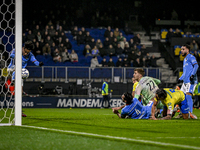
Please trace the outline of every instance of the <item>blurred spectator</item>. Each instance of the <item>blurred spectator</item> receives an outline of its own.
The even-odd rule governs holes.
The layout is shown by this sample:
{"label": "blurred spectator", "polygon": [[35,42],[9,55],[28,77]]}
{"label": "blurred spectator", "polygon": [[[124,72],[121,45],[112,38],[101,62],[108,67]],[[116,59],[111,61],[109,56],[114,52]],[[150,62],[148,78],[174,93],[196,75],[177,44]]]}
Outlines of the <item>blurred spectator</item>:
{"label": "blurred spectator", "polygon": [[142,62],[141,64],[140,58],[136,58],[136,60],[133,65],[135,67],[143,67]]}
{"label": "blurred spectator", "polygon": [[118,67],[123,67],[123,61],[121,57],[120,57],[117,62],[116,65]]}
{"label": "blurred spectator", "polygon": [[195,39],[194,38],[190,44],[190,51],[194,52],[195,51],[199,49],[199,47]]}
{"label": "blurred spectator", "polygon": [[96,44],[96,45],[98,49],[100,45],[103,44],[100,39],[97,39]]}
{"label": "blurred spectator", "polygon": [[119,33],[119,28],[115,28],[114,33],[114,37],[118,38],[116,37],[118,37],[120,32]]}
{"label": "blurred spectator", "polygon": [[49,29],[49,26],[47,25],[46,24],[44,31],[43,29],[42,33],[44,36],[46,31],[48,34]]}
{"label": "blurred spectator", "polygon": [[61,43],[58,47],[58,49],[60,53],[64,52],[65,48],[63,43]]}
{"label": "blurred spectator", "polygon": [[47,44],[52,45],[53,41],[51,38],[51,36],[47,36],[47,39],[45,39],[45,43],[49,43]]}
{"label": "blurred spectator", "polygon": [[131,38],[129,42],[129,47],[132,48],[133,48],[135,44],[132,38]]}
{"label": "blurred spectator", "polygon": [[72,49],[72,45],[68,38],[65,38],[64,45],[67,49]]}
{"label": "blurred spectator", "polygon": [[108,63],[105,57],[104,57],[101,63],[102,65],[102,67],[108,67]]}
{"label": "blurred spectator", "polygon": [[114,41],[111,43],[116,50],[118,43],[117,38],[114,38]]}
{"label": "blurred spectator", "polygon": [[178,16],[177,12],[173,9],[173,11],[171,13],[171,20],[178,20]]}
{"label": "blurred spectator", "polygon": [[137,57],[135,53],[135,51],[132,51],[128,56],[128,60],[130,63],[134,63],[134,61],[135,61]]}
{"label": "blurred spectator", "polygon": [[63,51],[61,55],[62,57],[62,62],[67,62],[71,61],[71,56],[66,47],[64,53]]}
{"label": "blurred spectator", "polygon": [[33,52],[33,53],[35,56],[40,55],[42,55],[42,48],[40,46],[39,42],[36,42]]}
{"label": "blurred spectator", "polygon": [[126,38],[124,38],[122,39],[124,40],[119,42],[121,46],[122,49],[124,49],[126,43],[127,44],[129,45],[129,44],[126,40]]}
{"label": "blurred spectator", "polygon": [[27,40],[26,34],[24,32],[22,35],[22,41],[24,44]]}
{"label": "blurred spectator", "polygon": [[50,47],[48,43],[46,43],[43,47],[42,49],[43,53],[43,55],[51,55],[51,51]]}
{"label": "blurred spectator", "polygon": [[112,42],[113,44],[114,38],[113,32],[110,32],[109,40],[111,44]]}
{"label": "blurred spectator", "polygon": [[94,46],[94,47],[91,52],[92,56],[98,56],[99,55],[99,51],[97,47],[98,46]]}
{"label": "blurred spectator", "polygon": [[157,60],[161,58],[162,57],[155,57],[155,55],[152,55],[150,62],[150,66],[153,67],[158,67],[157,62]]}
{"label": "blurred spectator", "polygon": [[107,51],[103,46],[103,45],[102,43],[99,47],[99,53],[101,57],[103,57],[107,55]]}
{"label": "blurred spectator", "polygon": [[42,33],[41,32],[39,25],[36,25],[35,30],[34,28],[33,33],[35,36],[39,33],[38,32]]}
{"label": "blurred spectator", "polygon": [[169,45],[171,45],[171,38],[174,37],[174,33],[172,28],[170,28],[166,36],[166,40]]}
{"label": "blurred spectator", "polygon": [[100,65],[98,61],[97,56],[94,56],[91,60],[91,62],[90,67],[95,68],[95,67],[99,67]]}
{"label": "blurred spectator", "polygon": [[49,35],[48,31],[45,31],[45,33],[43,35],[44,40],[46,40]]}
{"label": "blurred spectator", "polygon": [[63,40],[67,38],[66,34],[63,32],[61,32],[60,38],[61,36]]}
{"label": "blurred spectator", "polygon": [[190,35],[188,34],[192,34],[192,30],[190,24],[188,23],[186,28],[184,28],[184,33]]}
{"label": "blurred spectator", "polygon": [[51,25],[49,30],[49,34],[52,38],[55,34],[56,30],[55,30],[53,25]]}
{"label": "blurred spectator", "polygon": [[86,34],[86,31],[84,27],[81,28],[82,34],[85,38]]}
{"label": "blurred spectator", "polygon": [[51,54],[53,57],[53,53],[56,48],[57,48],[59,47],[55,45],[55,43],[54,41],[50,47],[51,49]]}
{"label": "blurred spectator", "polygon": [[42,36],[40,32],[38,32],[36,36],[36,40],[40,42],[42,38]]}
{"label": "blurred spectator", "polygon": [[173,36],[176,37],[182,37],[182,35],[179,29],[177,27]]}
{"label": "blurred spectator", "polygon": [[110,43],[108,50],[107,48],[107,52],[110,57],[115,56],[115,50],[111,44]]}
{"label": "blurred spectator", "polygon": [[90,56],[91,56],[91,48],[87,43],[84,49],[83,54],[85,57]]}
{"label": "blurred spectator", "polygon": [[145,56],[144,57],[146,61],[146,66],[149,67],[151,62],[151,58],[148,52],[147,52]]}
{"label": "blurred spectator", "polygon": [[77,53],[73,50],[71,52],[71,61],[74,62],[78,62],[78,57]]}
{"label": "blurred spectator", "polygon": [[123,53],[124,51],[121,47],[121,46],[118,42],[117,49],[116,47],[115,52],[118,58],[121,57],[125,57],[125,54]]}
{"label": "blurred spectator", "polygon": [[109,37],[110,36],[111,28],[109,25],[107,29],[104,33],[104,37]]}
{"label": "blurred spectator", "polygon": [[200,54],[198,54],[197,50],[195,50],[193,55],[194,55],[198,63],[199,65],[200,63]]}
{"label": "blurred spectator", "polygon": [[[58,31],[57,29],[58,35],[59,36],[61,36],[61,33],[64,32],[63,28],[60,24]],[[77,33],[78,35],[78,32]],[[73,35],[73,34],[72,33],[72,35]]]}
{"label": "blurred spectator", "polygon": [[144,56],[141,61],[141,66],[143,67],[147,67],[146,58]]}
{"label": "blurred spectator", "polygon": [[79,27],[75,26],[71,33],[72,34],[74,39],[76,40],[77,38],[78,32],[78,28]]}
{"label": "blurred spectator", "polygon": [[61,58],[60,53],[58,49],[59,48],[56,48],[53,53],[53,61],[56,62],[61,62]]}
{"label": "blurred spectator", "polygon": [[62,37],[59,37],[57,42],[56,45],[59,46],[64,43]]}
{"label": "blurred spectator", "polygon": [[147,47],[143,44],[140,50],[141,52],[142,57],[146,55],[147,51],[146,48]]}
{"label": "blurred spectator", "polygon": [[55,43],[58,43],[59,37],[59,35],[57,31],[56,31],[54,36],[52,38]]}
{"label": "blurred spectator", "polygon": [[140,51],[136,44],[135,44],[133,48],[131,48],[131,51],[135,51],[135,55],[136,54]]}
{"label": "blurred spectator", "polygon": [[110,42],[108,37],[106,37],[103,43],[104,47],[104,48],[108,48],[111,43]]}
{"label": "blurred spectator", "polygon": [[123,61],[123,66],[126,67],[130,67],[130,63],[127,58],[126,56]]}
{"label": "blurred spectator", "polygon": [[76,41],[77,39],[77,44],[79,47],[80,44],[84,44],[85,38],[83,34],[82,36],[82,31],[79,31],[77,37]]}
{"label": "blurred spectator", "polygon": [[93,37],[89,43],[90,47],[93,48],[94,48],[95,44],[96,46],[95,39]]}
{"label": "blurred spectator", "polygon": [[120,32],[118,37],[117,38],[118,42],[123,41],[124,37],[122,33],[123,32]]}
{"label": "blurred spectator", "polygon": [[139,45],[140,45],[141,41],[140,34],[139,33],[137,34],[133,37],[134,44]]}
{"label": "blurred spectator", "polygon": [[33,31],[29,30],[27,36],[27,40],[29,41],[33,41],[33,40],[35,37],[34,33],[33,35],[32,32]]}
{"label": "blurred spectator", "polygon": [[85,40],[85,44],[89,44],[92,39],[92,38],[89,31],[86,32]]}
{"label": "blurred spectator", "polygon": [[141,61],[142,58],[141,51],[139,51],[136,53],[136,57],[140,59]]}
{"label": "blurred spectator", "polygon": [[108,62],[108,67],[115,67],[115,65],[112,58],[110,58]]}

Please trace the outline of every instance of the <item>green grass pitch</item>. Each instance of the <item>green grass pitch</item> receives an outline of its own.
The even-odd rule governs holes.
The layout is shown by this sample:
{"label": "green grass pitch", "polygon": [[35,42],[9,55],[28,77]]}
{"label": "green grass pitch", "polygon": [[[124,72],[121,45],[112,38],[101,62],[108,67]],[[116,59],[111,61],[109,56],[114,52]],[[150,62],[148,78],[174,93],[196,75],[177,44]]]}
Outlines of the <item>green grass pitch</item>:
{"label": "green grass pitch", "polygon": [[[69,109],[32,109],[23,109],[28,116],[22,120],[24,126],[20,127],[14,126],[1,126],[0,129],[0,149],[4,150],[15,149],[21,150],[34,149],[59,149],[79,150],[86,149],[104,150],[117,149],[127,150],[134,149],[151,149],[155,150],[166,149],[200,149],[200,119],[194,120],[173,119],[171,120],[143,120],[123,119],[119,119],[117,115],[113,114],[111,109]],[[194,110],[194,115],[195,113],[199,119],[200,117],[200,110]],[[36,128],[38,127],[44,127],[42,128]],[[26,127],[31,126],[33,127]]]}

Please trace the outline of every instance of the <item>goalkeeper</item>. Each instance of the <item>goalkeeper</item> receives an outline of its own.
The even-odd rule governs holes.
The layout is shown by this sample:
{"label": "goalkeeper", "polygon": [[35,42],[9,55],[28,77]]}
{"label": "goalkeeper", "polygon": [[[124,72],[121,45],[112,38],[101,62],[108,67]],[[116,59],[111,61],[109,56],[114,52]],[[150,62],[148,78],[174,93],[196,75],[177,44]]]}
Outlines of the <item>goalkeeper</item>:
{"label": "goalkeeper", "polygon": [[[42,66],[44,65],[43,62],[38,62],[35,57],[32,53],[31,51],[34,49],[34,43],[33,45],[32,41],[27,41],[22,49],[22,68],[26,68],[26,67],[28,63],[28,61],[30,61],[36,65],[37,66]],[[14,83],[15,77],[15,51],[16,51],[14,48],[10,55],[11,61],[8,67],[7,68],[8,73],[11,74],[12,74],[12,83]],[[22,116],[25,117],[26,117],[26,115],[22,113]],[[22,90],[23,88],[23,79],[22,81]]]}

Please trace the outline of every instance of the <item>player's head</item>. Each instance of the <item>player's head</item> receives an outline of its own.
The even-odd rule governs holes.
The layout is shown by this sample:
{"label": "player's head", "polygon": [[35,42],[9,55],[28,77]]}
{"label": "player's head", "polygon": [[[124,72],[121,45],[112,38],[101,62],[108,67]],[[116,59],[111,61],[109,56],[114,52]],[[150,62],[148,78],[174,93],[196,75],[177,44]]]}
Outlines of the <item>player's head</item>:
{"label": "player's head", "polygon": [[26,43],[25,41],[24,50],[25,55],[29,54],[34,48],[34,45],[32,41],[27,41]]}
{"label": "player's head", "polygon": [[132,100],[133,98],[131,93],[130,93],[127,92],[123,94],[121,98],[122,98],[123,102],[125,102],[127,104],[131,104],[132,102]]}
{"label": "player's head", "polygon": [[189,54],[190,50],[190,46],[188,44],[184,44],[183,46],[182,44],[181,51],[182,56],[187,56],[185,55]]}
{"label": "player's head", "polygon": [[141,68],[136,68],[134,71],[133,77],[134,77],[136,81],[140,81],[138,80],[143,77],[145,73],[143,69]]}
{"label": "player's head", "polygon": [[163,89],[158,89],[156,92],[156,99],[159,100],[164,100],[167,96],[167,92]]}

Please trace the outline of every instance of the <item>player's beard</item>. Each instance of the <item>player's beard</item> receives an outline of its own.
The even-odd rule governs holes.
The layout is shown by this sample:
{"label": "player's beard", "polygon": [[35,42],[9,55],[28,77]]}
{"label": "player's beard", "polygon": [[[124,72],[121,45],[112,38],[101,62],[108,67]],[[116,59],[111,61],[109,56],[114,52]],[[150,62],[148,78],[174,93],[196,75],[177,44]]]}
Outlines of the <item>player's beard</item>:
{"label": "player's beard", "polygon": [[185,58],[186,54],[187,53],[182,53],[182,57],[183,55]]}

